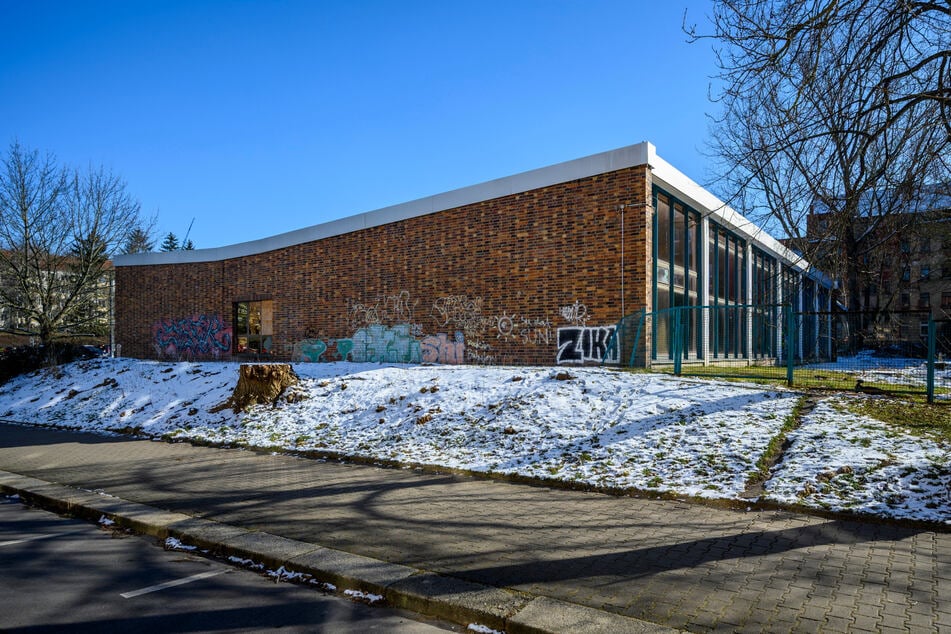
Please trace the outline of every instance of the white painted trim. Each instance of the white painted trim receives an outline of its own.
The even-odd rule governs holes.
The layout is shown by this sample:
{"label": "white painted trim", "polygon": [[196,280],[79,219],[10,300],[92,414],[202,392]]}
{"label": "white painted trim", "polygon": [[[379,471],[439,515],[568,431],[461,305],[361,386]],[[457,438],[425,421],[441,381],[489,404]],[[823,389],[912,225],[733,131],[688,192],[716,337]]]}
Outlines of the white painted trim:
{"label": "white painted trim", "polygon": [[832,284],[825,275],[812,269],[807,262],[656,154],[654,144],[644,142],[407,202],[260,239],[222,247],[181,251],[117,255],[112,259],[115,267],[212,262],[255,255],[349,233],[528,191],[645,164],[651,168],[653,181],[666,191],[719,224],[725,226],[783,262],[828,286]]}
{"label": "white painted trim", "polygon": [[734,210],[710,192],[685,175],[659,156],[652,154],[650,164],[652,168],[652,179],[655,184],[701,213],[703,217],[708,217],[737,234],[772,256],[817,280],[829,286],[832,282],[823,274],[814,270],[806,260],[782,244],[762,229]]}
{"label": "white painted trim", "polygon": [[261,239],[223,247],[182,251],[118,255],[113,258],[115,267],[210,262],[254,255],[417,217],[514,194],[649,163],[655,152],[653,145],[647,142],[637,144],[505,177],[396,205]]}

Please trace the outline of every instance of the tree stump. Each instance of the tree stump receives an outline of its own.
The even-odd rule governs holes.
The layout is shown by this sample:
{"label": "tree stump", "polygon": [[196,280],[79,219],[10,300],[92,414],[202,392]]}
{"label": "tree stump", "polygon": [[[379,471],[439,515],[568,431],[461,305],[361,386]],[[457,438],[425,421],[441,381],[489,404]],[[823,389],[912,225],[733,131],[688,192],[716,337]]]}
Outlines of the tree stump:
{"label": "tree stump", "polygon": [[231,397],[224,405],[233,409],[236,413],[243,411],[256,404],[273,404],[277,401],[287,388],[298,383],[299,379],[290,364],[241,364],[239,371],[239,377],[238,382]]}

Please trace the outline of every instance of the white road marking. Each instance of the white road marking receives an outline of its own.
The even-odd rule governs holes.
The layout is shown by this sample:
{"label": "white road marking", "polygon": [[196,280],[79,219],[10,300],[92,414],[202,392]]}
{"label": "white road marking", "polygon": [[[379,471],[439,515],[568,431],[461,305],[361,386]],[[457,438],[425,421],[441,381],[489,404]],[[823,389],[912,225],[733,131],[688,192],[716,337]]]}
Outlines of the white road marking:
{"label": "white road marking", "polygon": [[0,542],[0,547],[20,544],[35,541],[53,538],[63,537],[83,532],[83,530],[73,530],[75,531],[62,532],[54,534],[42,535],[38,535],[16,540],[13,540]]}
{"label": "white road marking", "polygon": [[227,572],[227,569],[210,571],[175,580],[124,593],[121,593],[121,596],[126,599],[186,584],[203,579],[213,577]]}

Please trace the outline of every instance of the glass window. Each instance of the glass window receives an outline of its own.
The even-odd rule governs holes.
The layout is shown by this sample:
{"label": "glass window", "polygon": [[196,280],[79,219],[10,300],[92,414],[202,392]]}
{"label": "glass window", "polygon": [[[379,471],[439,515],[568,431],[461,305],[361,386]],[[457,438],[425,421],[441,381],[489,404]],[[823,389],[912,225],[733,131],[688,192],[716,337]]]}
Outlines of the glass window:
{"label": "glass window", "polygon": [[657,208],[656,212],[657,220],[657,234],[655,237],[657,248],[658,268],[662,268],[662,263],[668,264],[670,260],[670,207],[668,199],[662,195],[657,195]]}
{"label": "glass window", "polygon": [[268,300],[239,302],[235,303],[235,335],[234,340],[236,353],[271,354],[273,349],[273,300]]}
{"label": "glass window", "polygon": [[654,358],[668,360],[672,358],[674,324],[678,325],[678,331],[682,333],[682,339],[677,339],[677,348],[683,350],[687,357],[697,358],[700,338],[698,326],[700,319],[699,313],[684,307],[697,306],[703,303],[698,295],[702,246],[699,242],[700,214],[656,188],[654,192],[655,199],[654,282],[654,346],[653,350]]}
{"label": "glass window", "polygon": [[930,307],[930,292],[919,292],[919,307],[925,308]]}

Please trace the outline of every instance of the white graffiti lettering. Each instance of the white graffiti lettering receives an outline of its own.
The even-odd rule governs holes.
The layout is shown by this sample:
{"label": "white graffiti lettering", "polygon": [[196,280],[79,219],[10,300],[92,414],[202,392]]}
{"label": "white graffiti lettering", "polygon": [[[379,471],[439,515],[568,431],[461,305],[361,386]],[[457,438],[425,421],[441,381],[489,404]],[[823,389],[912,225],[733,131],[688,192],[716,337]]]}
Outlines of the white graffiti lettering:
{"label": "white graffiti lettering", "polygon": [[560,311],[563,318],[573,325],[585,326],[588,318],[588,312],[585,305],[576,300],[572,305],[561,307]]}
{"label": "white graffiti lettering", "polygon": [[556,359],[557,364],[572,363],[599,362],[603,360],[607,363],[615,364],[619,363],[620,357],[617,346],[612,346],[609,352],[608,345],[616,327],[612,325],[599,327],[567,327],[558,329],[558,349]]}

